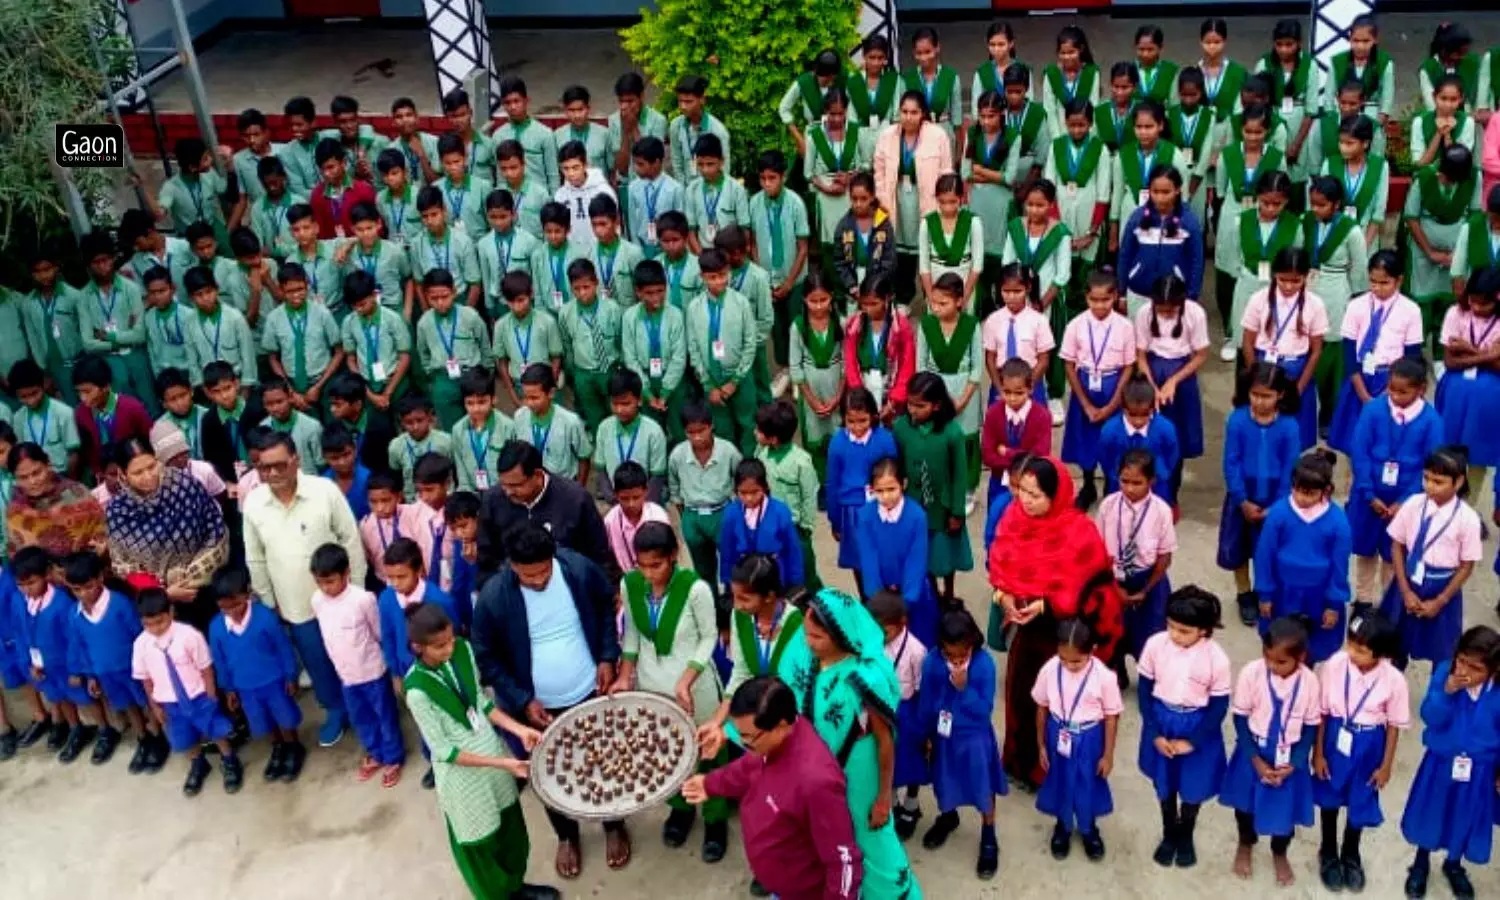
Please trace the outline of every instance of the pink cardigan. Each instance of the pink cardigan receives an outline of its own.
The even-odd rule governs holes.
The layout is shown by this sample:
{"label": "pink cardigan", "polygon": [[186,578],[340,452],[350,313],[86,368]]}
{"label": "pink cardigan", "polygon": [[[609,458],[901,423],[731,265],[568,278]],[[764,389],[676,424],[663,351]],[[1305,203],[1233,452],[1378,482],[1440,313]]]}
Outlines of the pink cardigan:
{"label": "pink cardigan", "polygon": [[1500,115],[1492,115],[1481,138],[1480,164],[1482,175],[1482,187],[1481,208],[1486,208],[1491,190],[1500,182]]}
{"label": "pink cardigan", "polygon": [[[924,121],[921,127],[915,158],[917,193],[920,212],[923,216],[936,209],[936,182],[941,175],[953,172],[952,149],[951,141],[941,126]],[[901,157],[901,129],[899,123],[887,127],[877,138],[874,160],[874,173],[877,199],[892,218],[894,226],[899,230],[897,195]]]}
{"label": "pink cardigan", "polygon": [[[905,403],[908,384],[915,370],[916,342],[914,329],[906,315],[893,307],[889,311],[889,336],[885,343],[884,351],[888,358],[890,379],[887,394],[889,401],[898,406]],[[861,386],[862,376],[858,354],[859,343],[863,336],[863,315],[854,315],[846,322],[843,349],[846,385]]]}

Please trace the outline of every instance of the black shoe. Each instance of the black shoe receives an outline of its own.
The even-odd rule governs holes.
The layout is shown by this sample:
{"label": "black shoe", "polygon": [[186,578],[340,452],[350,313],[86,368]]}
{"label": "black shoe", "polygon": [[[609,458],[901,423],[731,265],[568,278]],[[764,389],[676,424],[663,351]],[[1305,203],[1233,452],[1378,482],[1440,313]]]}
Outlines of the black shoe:
{"label": "black shoe", "polygon": [[46,748],[50,751],[59,751],[70,738],[71,729],[67,722],[60,720],[51,724],[47,737]]}
{"label": "black shoe", "polygon": [[1106,850],[1102,835],[1097,828],[1092,832],[1080,834],[1080,838],[1087,860],[1094,862],[1101,861],[1105,856]]}
{"label": "black shoe", "polygon": [[761,884],[758,880],[752,879],[748,889],[752,897],[763,898],[771,896],[770,891]]}
{"label": "black shoe", "polygon": [[94,726],[80,724],[71,730],[57,756],[58,761],[66,764],[74,762],[82,753],[84,748],[96,738],[98,729]]}
{"label": "black shoe", "polygon": [[1461,865],[1449,862],[1443,865],[1442,870],[1455,900],[1475,900],[1475,891],[1468,875]]}
{"label": "black shoe", "polygon": [[304,765],[307,751],[304,745],[296,741],[286,745],[286,750],[280,780],[288,783],[295,782],[299,777]]}
{"label": "black shoe", "polygon": [[1098,494],[1097,489],[1093,483],[1086,483],[1084,487],[1079,491],[1075,500],[1075,507],[1083,511],[1087,511],[1095,503],[1098,498]]}
{"label": "black shoe", "polygon": [[32,721],[26,728],[22,730],[17,740],[18,747],[22,749],[29,748],[48,735],[52,727],[50,717]]}
{"label": "black shoe", "polygon": [[172,750],[168,740],[164,734],[159,733],[147,737],[151,747],[144,771],[153,774],[160,771],[170,757]]}
{"label": "black shoe", "polygon": [[1320,854],[1319,865],[1320,878],[1324,887],[1331,892],[1342,892],[1345,887],[1344,868],[1342,862],[1335,856]]}
{"label": "black shoe", "polygon": [[555,888],[543,885],[522,884],[511,893],[512,900],[560,900],[561,896],[560,892]]}
{"label": "black shoe", "polygon": [[194,797],[199,794],[207,777],[211,771],[211,767],[206,758],[200,754],[192,759],[187,777],[183,786],[183,794],[189,797]]}
{"label": "black shoe", "polygon": [[1259,601],[1258,596],[1253,590],[1237,594],[1236,600],[1242,625],[1256,626],[1259,614]]}
{"label": "black shoe", "polygon": [[18,733],[15,728],[10,728],[0,734],[0,761],[8,760],[14,757],[18,748]]}
{"label": "black shoe", "polygon": [[95,765],[102,765],[111,759],[122,738],[121,732],[110,726],[104,726],[99,730],[90,762]]}
{"label": "black shoe", "polygon": [[1049,848],[1053,858],[1060,861],[1065,859],[1070,855],[1072,834],[1059,822],[1054,828],[1049,844]]}
{"label": "black shoe", "polygon": [[128,766],[128,773],[133,774],[140,774],[146,770],[153,753],[149,736],[142,736],[137,743],[135,751]]}
{"label": "black shoe", "polygon": [[1175,862],[1177,850],[1176,842],[1172,836],[1164,835],[1153,854],[1153,860],[1158,866],[1171,867]]}
{"label": "black shoe", "polygon": [[238,749],[244,746],[251,738],[247,720],[241,714],[229,717],[232,724],[231,731],[227,739],[233,749]]}
{"label": "black shoe", "polygon": [[825,512],[827,508],[826,503],[826,490],[824,487],[820,487],[817,492],[816,499],[817,508],[819,512]]}
{"label": "black shoe", "polygon": [[912,837],[922,816],[921,808],[909,808],[898,805],[893,812],[895,823],[894,829],[899,840],[904,843]]}
{"label": "black shoe", "polygon": [[1175,863],[1178,868],[1192,868],[1198,862],[1194,842],[1192,836],[1184,836],[1177,839],[1176,846]]}
{"label": "black shoe", "polygon": [[989,880],[994,878],[998,870],[999,856],[998,841],[987,837],[982,837],[980,842],[979,851],[976,867],[976,875],[982,880]]}
{"label": "black shoe", "polygon": [[235,794],[242,788],[244,779],[244,769],[243,764],[237,755],[230,754],[223,757],[221,761],[221,767],[224,789],[227,794]]}
{"label": "black shoe", "polygon": [[695,810],[682,810],[674,809],[670,813],[663,827],[662,838],[665,845],[672,848],[677,848],[684,845],[696,818]]}
{"label": "black shoe", "polygon": [[436,784],[435,771],[430,765],[420,782],[424,790],[435,790]]}
{"label": "black shoe", "polygon": [[286,763],[286,746],[280,743],[273,743],[271,754],[263,773],[263,779],[267,782],[273,782],[280,779]]}
{"label": "black shoe", "polygon": [[950,812],[939,815],[933,824],[924,835],[922,841],[923,847],[929,850],[934,850],[942,847],[950,835],[959,826],[959,818],[957,812]]}
{"label": "black shoe", "polygon": [[1429,869],[1424,867],[1412,866],[1408,871],[1404,886],[1404,892],[1406,897],[1412,900],[1421,900],[1426,897],[1429,873]]}
{"label": "black shoe", "polygon": [[1361,860],[1356,858],[1342,860],[1344,886],[1350,893],[1359,893],[1363,891],[1366,885],[1366,879]]}
{"label": "black shoe", "polygon": [[701,853],[702,860],[706,863],[719,863],[727,853],[728,831],[727,822],[706,823]]}

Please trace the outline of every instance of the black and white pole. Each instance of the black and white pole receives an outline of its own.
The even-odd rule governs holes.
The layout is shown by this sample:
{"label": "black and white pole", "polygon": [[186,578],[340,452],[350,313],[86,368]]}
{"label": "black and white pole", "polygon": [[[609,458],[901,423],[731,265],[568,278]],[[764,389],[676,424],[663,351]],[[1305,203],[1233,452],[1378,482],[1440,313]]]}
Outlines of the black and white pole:
{"label": "black and white pole", "polygon": [[485,109],[476,108],[482,98],[472,95],[470,100],[476,104],[475,115],[483,120],[495,112],[499,105],[498,74],[493,59],[488,26],[482,0],[422,0],[434,58],[439,96],[443,96],[455,89],[473,84],[475,79],[489,88],[483,94]]}
{"label": "black and white pole", "polygon": [[896,0],[860,0],[860,10],[859,33],[862,41],[874,35],[884,36],[889,42],[892,48],[889,63],[893,68],[898,65],[899,48],[897,10]]}
{"label": "black and white pole", "polygon": [[1348,49],[1348,36],[1351,24],[1358,16],[1375,13],[1376,0],[1312,0],[1310,50],[1325,72],[1330,71],[1333,56]]}

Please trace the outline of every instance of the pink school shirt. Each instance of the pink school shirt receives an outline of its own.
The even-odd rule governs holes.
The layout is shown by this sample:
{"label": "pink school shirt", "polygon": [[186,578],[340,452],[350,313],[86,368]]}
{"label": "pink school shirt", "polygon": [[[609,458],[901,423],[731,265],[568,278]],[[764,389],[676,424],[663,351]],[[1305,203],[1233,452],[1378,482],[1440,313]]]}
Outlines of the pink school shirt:
{"label": "pink school shirt", "polygon": [[1363,726],[1390,726],[1405,729],[1410,726],[1409,688],[1404,677],[1388,660],[1380,660],[1369,673],[1364,673],[1352,665],[1346,651],[1340,650],[1323,665],[1319,674],[1322,698],[1321,710],[1325,717],[1347,719],[1350,707],[1359,708],[1352,724]]}
{"label": "pink school shirt", "polygon": [[[1195,301],[1187,300],[1180,316],[1172,319],[1157,317],[1157,337],[1151,334],[1152,305],[1148,304],[1138,310],[1135,319],[1136,344],[1150,355],[1173,360],[1182,359],[1210,346],[1207,316],[1202,306]],[[1178,337],[1173,334],[1180,318],[1182,326],[1181,333]]]}
{"label": "pink school shirt", "polygon": [[1483,136],[1479,163],[1482,173],[1482,196],[1487,198],[1495,185],[1500,184],[1500,117],[1491,116]]}
{"label": "pink school shirt", "polygon": [[633,539],[641,527],[649,522],[671,523],[667,511],[658,504],[649,501],[643,505],[641,516],[638,522],[632,523],[627,519],[621,507],[617,504],[608,511],[603,520],[608,542],[611,550],[623,572],[633,571],[636,567],[636,556],[633,546]]}
{"label": "pink school shirt", "polygon": [[[1398,293],[1387,301],[1381,302],[1371,293],[1367,292],[1351,301],[1346,310],[1342,324],[1341,339],[1354,341],[1357,352],[1360,348],[1377,310],[1383,310],[1384,320],[1372,352],[1377,366],[1387,366],[1404,356],[1407,345],[1423,343],[1423,332],[1421,310],[1413,301]],[[1362,356],[1358,361],[1363,364]]]}
{"label": "pink school shirt", "polygon": [[[132,649],[132,677],[137,680],[150,682],[152,699],[158,703],[173,703],[196,698],[206,693],[207,687],[203,672],[212,666],[212,659],[207,642],[201,633],[185,623],[173,622],[160,638],[144,630],[135,639]],[[186,698],[178,697],[172,681],[167,661],[168,655],[186,694]]]}
{"label": "pink school shirt", "polygon": [[1090,312],[1085,312],[1072,319],[1067,325],[1061,345],[1061,355],[1064,360],[1075,363],[1080,370],[1110,373],[1131,367],[1135,364],[1137,353],[1134,327],[1124,316],[1112,312],[1107,319],[1100,321]]}
{"label": "pink school shirt", "polygon": [[440,588],[446,591],[451,588],[452,574],[453,541],[449,540],[445,518],[441,510],[435,509],[420,501],[410,505],[410,537],[415,540],[421,550],[428,577],[438,582]]}
{"label": "pink school shirt", "polygon": [[235,496],[238,506],[242,511],[245,500],[254,489],[262,483],[258,471],[252,467],[247,469],[237,480],[235,488]]}
{"label": "pink school shirt", "polygon": [[1440,507],[1422,494],[1416,494],[1405,500],[1387,528],[1388,536],[1411,551],[1423,518],[1431,518],[1422,559],[1428,568],[1454,569],[1464,562],[1478,562],[1483,556],[1480,517],[1468,504],[1456,497]]}
{"label": "pink school shirt", "polygon": [[[226,491],[226,486],[211,464],[201,460],[188,460],[187,469],[189,473],[212,497],[217,498]],[[258,473],[256,476],[258,484]]]}
{"label": "pink school shirt", "polygon": [[1018,314],[1012,314],[1008,308],[1002,307],[989,315],[982,326],[982,338],[983,350],[996,354],[997,366],[1005,362],[1008,343],[1006,338],[1014,321],[1017,357],[1034,367],[1040,353],[1053,351],[1056,347],[1056,340],[1051,331],[1048,319],[1029,305]]}
{"label": "pink school shirt", "polygon": [[325,648],[343,684],[349,686],[367,683],[385,675],[386,669],[380,646],[380,625],[376,598],[373,594],[351,584],[338,596],[330,597],[320,590],[313,595],[311,604],[320,628]]}
{"label": "pink school shirt", "polygon": [[[1071,672],[1063,666],[1059,657],[1055,656],[1044,664],[1031,691],[1032,699],[1040,706],[1046,706],[1053,718],[1077,726],[1098,722],[1109,716],[1120,716],[1123,711],[1122,697],[1116,676],[1103,664],[1091,657],[1087,667],[1080,673]],[[1058,670],[1062,673],[1061,689],[1059,693]]]}
{"label": "pink school shirt", "polygon": [[1311,337],[1322,337],[1327,335],[1329,324],[1326,308],[1321,298],[1310,291],[1306,292],[1301,314],[1302,326],[1298,327],[1297,314],[1293,312],[1296,297],[1284,298],[1278,295],[1276,323],[1285,323],[1278,341],[1276,337],[1277,324],[1273,323],[1268,327],[1268,312],[1271,289],[1261,289],[1251,296],[1240,323],[1242,331],[1256,331],[1255,350],[1262,351],[1276,350],[1282,359],[1306,356],[1310,352]]}
{"label": "pink school shirt", "polygon": [[1190,708],[1206,707],[1212,697],[1230,695],[1232,686],[1230,661],[1220,646],[1212,639],[1203,639],[1188,647],[1181,647],[1171,640],[1167,632],[1159,632],[1148,639],[1138,662],[1138,675],[1155,680],[1154,698],[1171,706]]}
{"label": "pink school shirt", "polygon": [[1274,690],[1282,705],[1281,714],[1285,725],[1279,742],[1284,746],[1293,746],[1300,740],[1304,726],[1315,727],[1321,720],[1321,690],[1317,677],[1305,666],[1300,666],[1292,676],[1284,679],[1273,675],[1268,683],[1266,662],[1261,658],[1244,665],[1236,684],[1231,705],[1233,714],[1248,716],[1250,732],[1258,738],[1266,738],[1270,730],[1273,702],[1268,690]]}
{"label": "pink school shirt", "polygon": [[391,519],[379,520],[373,512],[368,514],[358,522],[358,530],[369,562],[374,572],[382,579],[384,554],[389,545],[399,538],[417,539],[418,527],[418,513],[415,505],[398,504],[396,513]]}
{"label": "pink school shirt", "polygon": [[1177,552],[1177,538],[1170,505],[1154,493],[1149,493],[1143,503],[1133,504],[1120,492],[1114,492],[1101,502],[1097,515],[1096,522],[1111,560],[1115,562],[1115,575],[1123,580],[1127,574],[1120,562],[1123,548],[1133,541],[1135,545],[1134,566],[1138,569],[1149,569],[1161,555]]}
{"label": "pink school shirt", "polygon": [[1500,342],[1500,316],[1493,316],[1487,319],[1478,318],[1471,313],[1454,305],[1445,314],[1441,329],[1441,341],[1445,346],[1458,339],[1465,340],[1479,349],[1486,349]]}
{"label": "pink school shirt", "polygon": [[901,687],[901,701],[910,700],[920,688],[922,668],[928,651],[921,641],[914,636],[907,630],[903,629],[902,633],[884,645],[884,651],[887,659],[891,661],[897,672]]}

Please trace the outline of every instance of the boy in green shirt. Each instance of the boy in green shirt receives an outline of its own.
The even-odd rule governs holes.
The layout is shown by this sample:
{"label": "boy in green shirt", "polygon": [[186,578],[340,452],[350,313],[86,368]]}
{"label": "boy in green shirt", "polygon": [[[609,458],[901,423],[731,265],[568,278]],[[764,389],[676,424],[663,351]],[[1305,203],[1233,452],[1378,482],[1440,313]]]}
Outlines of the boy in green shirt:
{"label": "boy in green shirt", "polygon": [[343,280],[343,292],[353,314],[343,321],[342,335],[348,369],[365,378],[369,388],[369,399],[377,414],[388,416],[393,401],[406,391],[405,377],[410,367],[411,339],[409,329],[397,313],[376,303],[379,294],[374,277],[362,269],[347,274]]}
{"label": "boy in green shirt", "polygon": [[592,243],[588,255],[599,278],[599,291],[604,298],[616,301],[623,307],[634,306],[636,299],[633,284],[634,267],[644,258],[639,246],[619,236],[619,208],[614,196],[602,193],[590,201],[588,210],[592,231],[596,240]]}
{"label": "boy in green shirt", "polygon": [[295,246],[284,262],[289,264],[295,262],[303,267],[307,280],[309,299],[312,304],[325,306],[338,322],[348,315],[349,308],[343,295],[340,265],[335,258],[336,242],[331,240],[320,240],[318,226],[310,204],[297,203],[288,210],[288,219]]}
{"label": "boy in green shirt", "polygon": [[205,366],[217,361],[227,362],[233,369],[236,375],[246,386],[255,387],[258,382],[256,347],[248,324],[238,310],[220,301],[218,283],[211,270],[203,265],[189,270],[184,277],[185,285],[198,312],[186,316],[188,346],[191,365],[188,371],[194,384],[201,384]]}
{"label": "boy in green shirt", "polygon": [[[693,230],[689,240],[692,251],[696,254],[712,246],[720,230],[727,225],[735,224],[750,227],[748,195],[739,181],[727,175],[727,152],[724,144],[717,135],[707,134],[702,136],[692,148],[699,177],[690,181],[686,193],[686,210],[689,223]],[[673,143],[674,158],[678,146]]]}
{"label": "boy in green shirt", "polygon": [[320,137],[315,127],[316,111],[312,100],[304,96],[291,98],[284,106],[284,120],[291,133],[292,140],[281,146],[279,153],[286,165],[292,191],[305,197],[309,196],[320,180],[315,154]]}
{"label": "boy in green shirt", "polygon": [[243,222],[245,211],[252,208],[266,193],[260,174],[260,164],[266,160],[275,160],[280,147],[271,141],[269,128],[265,115],[257,109],[251,108],[243,111],[237,118],[237,131],[247,146],[233,154],[231,164],[240,192],[240,200],[236,205],[232,218],[237,222]]}
{"label": "boy in green shirt", "polygon": [[[223,205],[227,187],[225,179],[214,169],[214,157],[201,139],[191,137],[178,140],[175,146],[175,156],[180,171],[165,181],[154,199],[149,189],[144,194],[158,222],[169,223],[177,232],[184,232],[192,223],[205,222],[211,226],[221,245],[227,244],[227,224]],[[226,152],[223,161],[227,164],[232,163]]]}
{"label": "boy in green shirt", "polygon": [[405,172],[419,184],[429,183],[437,179],[439,173],[438,136],[420,130],[420,119],[415,102],[409,97],[400,97],[393,101],[391,109],[392,124],[397,128],[397,135],[390,139],[387,148],[376,158],[376,168],[381,170],[380,159],[389,150],[395,150],[403,155]]}
{"label": "boy in green shirt", "polygon": [[492,182],[477,176],[467,170],[467,162],[462,139],[453,134],[445,134],[438,141],[438,151],[444,174],[434,185],[442,192],[449,220],[455,230],[474,238],[484,235],[488,229],[486,224],[484,202],[492,187]]}
{"label": "boy in green shirt", "polygon": [[[617,100],[617,111],[608,117],[608,134],[606,143],[607,167],[611,182],[626,200],[622,205],[628,210],[627,221],[634,222],[633,198],[629,197],[631,186],[640,176],[632,164],[633,150],[642,139],[655,138],[665,151],[668,127],[666,118],[657,110],[644,104],[645,81],[639,73],[627,72],[616,79],[614,90]],[[639,232],[631,231],[633,238],[640,242],[644,239]],[[686,183],[686,175],[678,171],[678,183]]]}
{"label": "boy in green shirt", "polygon": [[291,406],[316,418],[320,418],[323,388],[344,363],[345,356],[339,324],[324,305],[309,302],[308,275],[300,264],[292,262],[282,267],[278,277],[284,302],[269,313],[263,333],[261,348],[266,353],[271,371],[291,385]]}
{"label": "boy in green shirt", "polygon": [[624,365],[641,380],[646,414],[669,431],[673,444],[683,439],[679,413],[685,391],[683,381],[687,366],[686,321],[684,311],[667,303],[667,278],[660,261],[646,260],[637,265],[635,275],[639,303],[624,312],[621,324],[621,348]]}
{"label": "boy in green shirt", "polygon": [[561,477],[573,479],[587,487],[591,470],[590,461],[594,446],[581,418],[571,410],[554,404],[556,383],[552,367],[544,363],[534,363],[527,366],[521,377],[522,402],[513,418],[516,438],[537,448],[547,470]]}
{"label": "boy in green shirt", "polygon": [[134,250],[128,265],[137,277],[152,267],[159,266],[167,269],[171,274],[179,303],[191,306],[191,301],[183,286],[183,274],[196,263],[191,250],[184,238],[163,235],[156,226],[151,213],[144,209],[132,208],[122,213],[118,236],[122,245]]}
{"label": "boy in green shirt", "polygon": [[257,165],[258,182],[262,188],[260,196],[251,203],[249,219],[250,226],[263,246],[278,260],[284,260],[296,246],[287,218],[293,205],[307,202],[306,197],[291,193],[286,186],[288,178],[282,159],[273,156],[261,159]]}
{"label": "boy in green shirt", "polygon": [[514,75],[501,78],[498,90],[508,120],[494,130],[494,139],[498,141],[515,140],[523,147],[525,155],[525,165],[528,177],[536,179],[545,185],[549,195],[558,189],[560,182],[556,143],[552,132],[530,117],[527,87],[523,79]]}
{"label": "boy in green shirt", "polygon": [[186,439],[191,459],[203,460],[203,442],[202,437],[203,419],[208,411],[206,407],[194,403],[193,386],[186,369],[167,368],[161,371],[155,379],[155,387],[164,412],[156,421],[169,423],[178,428]]}
{"label": "boy in green shirt", "polygon": [[591,96],[587,88],[580,85],[573,85],[566,88],[561,96],[563,109],[568,122],[554,129],[553,138],[555,146],[560,147],[568,141],[578,141],[586,147],[587,165],[608,174],[611,168],[607,150],[608,128],[595,125],[590,121]]}
{"label": "boy in green shirt", "polygon": [[764,463],[773,495],[787,504],[798,531],[803,560],[805,583],[809,590],[816,592],[823,586],[817,570],[817,559],[811,540],[817,517],[820,484],[812,459],[807,451],[794,443],[798,425],[796,408],[790,401],[777,400],[760,407],[755,414],[756,458]]}
{"label": "boy in green shirt", "polygon": [[408,161],[399,149],[389,148],[377,157],[376,164],[383,186],[377,194],[376,206],[386,225],[388,239],[405,249],[413,245],[423,230],[421,216],[416,204],[418,186],[412,184],[409,174]]}
{"label": "boy in green shirt", "polygon": [[482,289],[480,268],[473,243],[468,237],[450,226],[442,193],[438,188],[430,185],[421,189],[417,196],[417,205],[424,231],[410,247],[412,268],[415,278],[424,283],[427,275],[436,270],[448,271],[452,276],[459,303],[479,310]]}
{"label": "boy in green shirt", "polygon": [[699,262],[705,289],[689,306],[686,322],[689,358],[715,417],[715,430],[727,436],[731,435],[744,453],[749,453],[754,445],[752,422],[756,406],[753,383],[750,376],[755,365],[759,334],[754,315],[744,296],[729,286],[730,270],[724,254],[715,248],[700,253]]}
{"label": "boy in green shirt", "polygon": [[235,264],[232,258],[219,255],[219,242],[212,226],[206,222],[195,222],[186,228],[185,235],[195,266],[207,267],[214,275],[222,290],[230,281],[233,274]]}
{"label": "boy in green shirt", "polygon": [[476,249],[484,288],[485,308],[491,318],[498,318],[505,308],[499,284],[509,271],[526,271],[536,282],[537,274],[533,269],[533,261],[540,245],[539,239],[527,231],[516,227],[515,198],[508,189],[492,190],[485,199],[485,214],[489,227],[489,233],[476,240]]}
{"label": "boy in green shirt", "polygon": [[660,217],[665,213],[685,210],[685,190],[679,180],[664,172],[665,146],[658,137],[642,137],[631,150],[634,177],[627,183],[627,189],[620,195],[626,199],[621,205],[625,215],[628,233],[641,248],[646,258],[656,258],[661,252],[658,235]]}
{"label": "boy in green shirt", "polygon": [[502,142],[496,146],[497,166],[502,180],[496,186],[510,191],[514,199],[516,217],[520,227],[539,240],[543,237],[542,211],[552,198],[552,193],[546,189],[544,179],[532,177],[527,167],[525,150],[519,142],[512,140]]}
{"label": "boy in green shirt", "polygon": [[440,426],[450,430],[464,414],[460,382],[463,372],[471,368],[488,366],[491,355],[490,338],[483,319],[472,307],[457,305],[453,276],[447,270],[435,269],[427,273],[422,287],[429,307],[418,322],[416,333],[417,363],[424,374]]}
{"label": "boy in green shirt", "polygon": [[157,407],[149,360],[146,353],[145,313],[139,285],[118,275],[115,269],[115,242],[105,232],[91,232],[81,242],[82,256],[87,265],[91,282],[78,311],[81,342],[85,351],[103,356],[109,365],[113,387],[140,400],[151,415],[155,416]]}
{"label": "boy in green shirt", "polygon": [[[754,314],[757,325],[757,343],[755,364],[753,372],[758,405],[772,399],[768,339],[772,334],[776,320],[776,311],[773,301],[770,274],[762,267],[749,259],[749,235],[738,226],[732,225],[723,229],[716,239],[715,246],[725,257],[729,264],[730,285],[745,298]],[[775,395],[780,395],[787,385],[782,385]]]}
{"label": "boy in green shirt", "polygon": [[9,386],[19,403],[11,418],[14,429],[19,440],[36,444],[44,450],[55,470],[64,473],[76,470],[81,442],[72,407],[48,395],[44,391],[45,374],[39,365],[30,360],[22,360],[13,366],[9,374]]}
{"label": "boy in green shirt", "polygon": [[170,367],[186,371],[190,366],[185,324],[192,312],[176,302],[175,289],[168,269],[155,265],[141,276],[144,293],[144,327],[146,338],[147,356],[153,377]]}
{"label": "boy in green shirt", "polygon": [[241,312],[250,326],[259,354],[265,320],[279,299],[280,290],[275,261],[262,253],[262,246],[250,228],[239,227],[231,234],[230,245],[235,260],[215,263],[215,276],[220,285],[221,299]]}
{"label": "boy in green shirt", "polygon": [[27,345],[36,364],[43,368],[65,400],[76,402],[71,376],[74,363],[82,351],[80,328],[80,309],[84,301],[83,295],[60,277],[60,255],[44,247],[31,257],[30,270],[34,288],[23,300],[22,315]]}
{"label": "boy in green shirt", "polygon": [[777,362],[786,365],[791,321],[802,314],[802,283],[806,269],[809,229],[806,207],[799,195],[785,188],[787,161],[781,150],[770,150],[762,155],[758,165],[761,190],[749,201],[755,259],[770,274],[773,321],[772,337]]}
{"label": "boy in green shirt", "polygon": [[668,457],[668,500],[678,508],[683,536],[696,572],[713,590],[717,601],[719,590],[718,538],[724,509],[734,497],[734,471],[743,458],[736,445],[714,434],[712,413],[704,402],[693,400],[683,406],[681,417],[687,440],[677,444]]}
{"label": "boy in green shirt", "polygon": [[512,419],[494,409],[495,377],[487,369],[476,367],[464,371],[458,381],[466,415],[453,428],[452,433],[457,486],[460,491],[485,491],[498,485],[497,461],[503,445],[516,436]]}
{"label": "boy in green shirt", "polygon": [[603,421],[597,431],[593,462],[602,475],[608,502],[613,500],[612,484],[615,472],[622,463],[632,461],[642,466],[649,476],[648,497],[652,502],[660,502],[664,494],[667,465],[667,443],[665,433],[655,420],[640,415],[643,384],[638,375],[629,369],[618,369],[610,375],[608,386],[613,415]]}
{"label": "boy in green shirt", "polygon": [[669,143],[672,153],[673,172],[686,181],[692,171],[693,156],[698,156],[699,141],[703,137],[712,136],[717,140],[724,169],[729,170],[730,135],[725,125],[707,112],[704,100],[708,86],[708,79],[697,75],[688,75],[680,79],[675,89],[679,115],[672,119],[669,130]]}
{"label": "boy in green shirt", "polygon": [[569,209],[563,204],[549,201],[542,206],[539,219],[543,239],[534,251],[531,266],[537,296],[543,309],[557,315],[571,298],[567,269],[575,254],[569,240],[571,221]]}
{"label": "boy in green shirt", "polygon": [[563,341],[569,381],[573,389],[574,401],[588,432],[592,435],[608,412],[607,384],[610,371],[618,364],[622,309],[614,300],[599,295],[599,282],[592,263],[586,259],[575,259],[568,265],[568,275],[574,299],[565,305],[558,319]]}
{"label": "boy in green shirt", "polygon": [[453,455],[453,439],[447,432],[435,426],[433,403],[421,394],[407,394],[397,402],[395,412],[403,433],[393,438],[388,444],[388,457],[392,471],[399,471],[403,479],[405,502],[412,503],[418,498],[414,471],[418,460],[427,454],[432,453],[451,459]]}
{"label": "boy in green shirt", "polygon": [[551,364],[555,378],[560,374],[563,349],[560,333],[552,316],[544,310],[536,309],[533,303],[533,290],[530,277],[522,272],[511,272],[502,279],[502,291],[510,313],[495,322],[492,342],[496,359],[505,364],[498,366],[501,383],[514,407],[519,408],[522,402],[517,386],[526,367],[538,362]]}
{"label": "boy in green shirt", "polygon": [[468,171],[493,183],[495,179],[495,148],[491,139],[474,127],[474,114],[467,91],[456,87],[442,98],[443,112],[464,142]]}
{"label": "boy in green shirt", "polygon": [[317,474],[324,465],[321,449],[323,427],[318,419],[295,407],[300,395],[291,384],[281,377],[276,377],[266,381],[261,387],[261,402],[267,415],[261,424],[272,429],[289,435],[294,443],[299,459],[301,471],[308,474]]}
{"label": "boy in green shirt", "polygon": [[340,266],[341,277],[357,270],[373,276],[377,286],[377,298],[381,306],[394,312],[409,326],[415,321],[414,287],[411,275],[410,258],[396,243],[381,239],[380,233],[382,220],[376,207],[366,202],[355,205],[349,214],[355,237],[342,242],[335,253],[335,260]]}
{"label": "boy in green shirt", "polygon": [[320,139],[331,138],[337,140],[344,151],[347,169],[357,178],[367,181],[374,181],[373,161],[388,145],[387,139],[376,132],[372,125],[361,123],[359,119],[359,104],[357,99],[346,95],[336,95],[330,103],[330,113],[337,127],[320,132]]}
{"label": "boy in green shirt", "polygon": [[689,238],[691,231],[686,215],[679,211],[673,210],[661,213],[656,223],[656,233],[660,242],[661,254],[659,259],[667,280],[667,300],[673,308],[685,311],[689,301],[702,291],[702,281],[696,256],[689,252]]}

